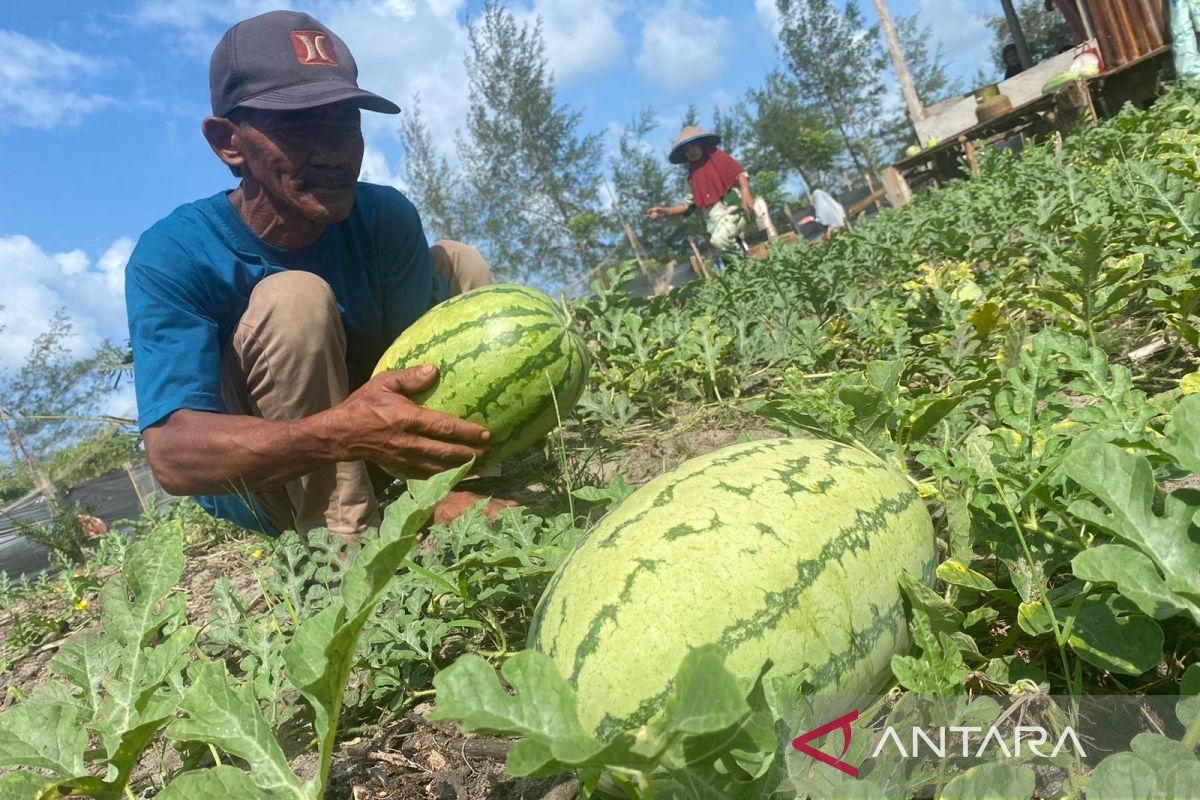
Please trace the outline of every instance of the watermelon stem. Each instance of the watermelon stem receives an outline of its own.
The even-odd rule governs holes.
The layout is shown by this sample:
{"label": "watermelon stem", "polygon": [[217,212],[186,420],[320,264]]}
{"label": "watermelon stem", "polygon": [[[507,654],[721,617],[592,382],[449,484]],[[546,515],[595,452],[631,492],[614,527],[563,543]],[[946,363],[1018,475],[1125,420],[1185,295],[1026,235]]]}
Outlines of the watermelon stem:
{"label": "watermelon stem", "polygon": [[542,370],[549,386],[550,394],[554,407],[557,424],[557,431],[560,467],[567,490],[567,497],[569,512],[572,520],[576,520],[573,489],[569,468],[569,463],[566,453],[565,440],[562,429],[562,418],[554,383],[550,376],[548,370]]}
{"label": "watermelon stem", "polygon": [[[1066,651],[1066,637],[1059,625],[1045,581],[1034,559],[1021,525],[1011,504],[993,469],[989,466],[989,477],[998,494],[1013,525],[1021,548],[1037,587],[1039,598],[1045,605],[1050,621],[1063,669],[1064,675],[1070,694],[1078,694],[1070,667]],[[1036,529],[1036,520],[1033,520]]]}

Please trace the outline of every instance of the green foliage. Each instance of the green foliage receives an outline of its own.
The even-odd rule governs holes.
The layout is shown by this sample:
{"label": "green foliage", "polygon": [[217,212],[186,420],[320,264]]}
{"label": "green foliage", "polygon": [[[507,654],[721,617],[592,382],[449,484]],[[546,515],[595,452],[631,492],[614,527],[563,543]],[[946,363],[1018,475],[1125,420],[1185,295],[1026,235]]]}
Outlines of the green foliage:
{"label": "green foliage", "polygon": [[887,61],[876,26],[868,26],[856,2],[850,0],[841,8],[831,0],[777,0],[780,22],[780,50],[795,77],[794,85],[800,98],[829,114],[842,140],[849,161],[858,173],[874,173],[885,162],[877,140],[883,118],[882,102],[885,91],[882,79]]}
{"label": "green foliage", "polygon": [[[1025,679],[1049,691],[1078,692],[1117,685],[1131,691],[1175,680],[1196,651],[1198,552],[1195,489],[1170,487],[1200,470],[1194,437],[1200,411],[1192,398],[1181,401],[1179,377],[1195,369],[1198,302],[1194,273],[1200,207],[1179,181],[1200,181],[1195,129],[1200,97],[1183,87],[1165,96],[1149,114],[1132,110],[1054,147],[1028,147],[1022,155],[985,154],[978,178],[922,197],[819,246],[776,250],[764,261],[737,263],[714,280],[647,302],[602,287],[576,307],[599,351],[580,429],[608,437],[615,428],[671,418],[677,403],[731,403],[743,396],[769,425],[791,435],[819,434],[864,445],[908,469],[935,512],[945,547],[940,593],[910,593],[916,651],[898,656],[892,667],[901,685],[927,693],[953,694],[980,680],[1009,687]],[[1172,345],[1163,357],[1132,363],[1124,354],[1158,335]],[[713,349],[689,346],[688,331],[710,329],[729,339]]]}
{"label": "green foliage", "polygon": [[[439,150],[422,114],[420,96],[413,95],[411,107],[401,109],[399,131],[405,154],[404,166],[407,188],[418,207],[424,228],[436,238],[469,242],[476,231],[472,230],[472,219],[469,201],[464,189],[462,176],[451,167],[445,154]],[[364,174],[364,179],[371,180],[373,176]]]}
{"label": "green foliage", "polygon": [[[750,124],[752,133],[744,162],[755,179],[764,171],[784,173],[796,172],[808,187],[821,186],[834,178],[836,158],[842,153],[844,143],[830,125],[827,111],[823,105],[801,99],[798,83],[780,70],[768,74],[762,87],[748,91],[747,102],[754,110]],[[773,209],[779,206],[768,198],[768,203]]]}
{"label": "green foliage", "polygon": [[56,448],[94,430],[95,421],[90,419],[107,393],[112,390],[109,380],[98,368],[115,348],[107,341],[92,355],[82,358],[74,358],[68,345],[74,334],[73,326],[65,311],[60,310],[51,318],[47,331],[35,337],[23,367],[0,373],[0,417],[4,418],[8,441],[14,448],[13,461],[25,458],[19,451],[21,446],[34,458],[40,458]]}
{"label": "green foliage", "polygon": [[510,696],[501,686],[492,667],[477,657],[465,656],[434,679],[440,698],[435,719],[459,721],[465,730],[522,736],[507,758],[508,772],[520,776],[543,776],[574,770],[589,796],[605,778],[625,790],[625,797],[639,798],[767,798],[779,791],[782,780],[772,713],[760,682],[748,693],[724,667],[725,653],[719,646],[711,645],[691,651],[683,660],[673,684],[675,688],[660,719],[648,727],[619,733],[602,742],[584,730],[578,719],[575,693],[548,657],[534,651],[521,652],[505,663],[500,673],[516,693]]}
{"label": "green foliage", "polygon": [[[269,654],[255,662],[242,660],[248,679],[233,677],[222,661],[194,660],[197,631],[183,619],[185,596],[173,590],[184,570],[183,527],[178,521],[161,526],[131,553],[120,579],[107,582],[101,591],[103,613],[100,631],[78,635],[60,649],[50,668],[63,681],[43,684],[25,701],[0,715],[0,766],[38,768],[50,772],[42,798],[84,794],[103,800],[114,800],[126,793],[131,772],[160,731],[181,746],[199,742],[240,760],[245,770],[224,765],[190,770],[159,793],[161,797],[211,796],[226,789],[246,798],[287,797],[320,799],[325,793],[346,692],[363,630],[390,588],[435,507],[472,465],[420,482],[411,482],[407,493],[389,507],[377,536],[369,536],[334,588],[322,594],[322,609],[299,620],[278,651],[278,663]],[[293,772],[263,708],[255,675],[280,663],[289,688],[299,692],[312,712],[318,755],[317,775],[304,781]],[[0,782],[0,791],[11,792],[33,780],[25,773],[14,773]],[[94,774],[88,765],[103,767],[103,778]],[[94,735],[100,746],[89,748],[89,735]]]}

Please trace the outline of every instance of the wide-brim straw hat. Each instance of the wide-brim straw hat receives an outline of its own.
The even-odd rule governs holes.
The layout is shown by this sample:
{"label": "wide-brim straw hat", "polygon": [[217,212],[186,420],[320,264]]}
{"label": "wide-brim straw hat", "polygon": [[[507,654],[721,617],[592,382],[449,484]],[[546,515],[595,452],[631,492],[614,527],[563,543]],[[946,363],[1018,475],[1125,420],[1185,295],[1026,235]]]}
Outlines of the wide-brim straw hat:
{"label": "wide-brim straw hat", "polygon": [[684,151],[689,144],[705,141],[709,141],[714,145],[720,142],[720,137],[716,134],[691,125],[683,128],[673,145],[669,155],[669,161],[674,164],[681,164],[686,163],[687,159]]}

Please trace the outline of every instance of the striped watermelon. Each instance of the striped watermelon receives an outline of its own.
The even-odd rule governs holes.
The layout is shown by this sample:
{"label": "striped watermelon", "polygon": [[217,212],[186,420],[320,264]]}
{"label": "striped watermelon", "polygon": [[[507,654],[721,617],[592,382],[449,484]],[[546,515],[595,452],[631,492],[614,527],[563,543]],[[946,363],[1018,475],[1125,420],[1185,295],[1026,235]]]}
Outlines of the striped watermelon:
{"label": "striped watermelon", "polygon": [[497,284],[478,288],[435,306],[401,334],[381,358],[373,374],[429,363],[438,366],[440,377],[433,389],[412,397],[420,405],[481,424],[491,431],[491,448],[486,463],[498,463],[536,442],[556,426],[560,414],[565,417],[581,396],[590,364],[582,339],[561,307],[542,292],[516,285]]}
{"label": "striped watermelon", "polygon": [[751,681],[768,657],[775,663],[773,674],[805,678],[818,692],[851,696],[874,690],[888,673],[890,656],[907,646],[907,627],[896,575],[902,570],[931,583],[935,564],[935,539],[929,514],[905,477],[868,452],[822,439],[772,439],[731,446],[689,461],[640,488],[584,537],[561,568],[537,606],[529,645],[549,655],[579,693],[581,722],[604,738],[647,722],[662,707],[684,654],[701,644],[721,643],[729,653],[728,668],[741,678]]}

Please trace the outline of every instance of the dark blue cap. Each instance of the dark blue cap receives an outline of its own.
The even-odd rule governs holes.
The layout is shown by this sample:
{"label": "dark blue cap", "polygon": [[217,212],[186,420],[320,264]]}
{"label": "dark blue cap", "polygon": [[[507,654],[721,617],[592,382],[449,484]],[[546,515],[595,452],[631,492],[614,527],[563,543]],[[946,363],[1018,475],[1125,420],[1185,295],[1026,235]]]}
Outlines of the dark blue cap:
{"label": "dark blue cap", "polygon": [[309,14],[289,11],[274,11],[237,23],[226,32],[214,51],[210,64],[210,89],[213,115],[224,116],[237,107],[276,110],[306,109],[353,99],[360,108],[385,113],[398,113],[400,108],[391,101],[357,87],[357,65],[344,42]]}

